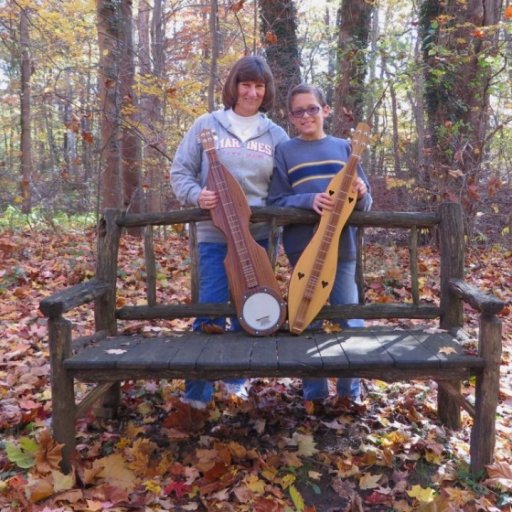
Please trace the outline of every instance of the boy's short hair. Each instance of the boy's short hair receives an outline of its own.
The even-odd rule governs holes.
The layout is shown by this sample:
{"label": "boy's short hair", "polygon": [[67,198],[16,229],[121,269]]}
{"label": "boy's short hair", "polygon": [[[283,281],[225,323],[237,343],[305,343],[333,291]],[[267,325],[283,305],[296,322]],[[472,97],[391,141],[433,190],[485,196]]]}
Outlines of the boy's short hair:
{"label": "boy's short hair", "polygon": [[316,86],[309,84],[305,83],[301,83],[293,87],[290,91],[287,97],[287,105],[288,111],[291,111],[291,104],[294,96],[301,94],[313,94],[317,100],[319,104],[323,107],[327,105],[325,95],[322,89]]}
{"label": "boy's short hair", "polygon": [[222,100],[226,109],[235,107],[238,97],[238,83],[246,81],[250,81],[261,82],[265,84],[265,94],[259,110],[265,112],[271,109],[273,105],[275,97],[275,90],[274,79],[270,68],[265,60],[258,56],[245,56],[238,60],[231,69],[224,84],[222,95]]}

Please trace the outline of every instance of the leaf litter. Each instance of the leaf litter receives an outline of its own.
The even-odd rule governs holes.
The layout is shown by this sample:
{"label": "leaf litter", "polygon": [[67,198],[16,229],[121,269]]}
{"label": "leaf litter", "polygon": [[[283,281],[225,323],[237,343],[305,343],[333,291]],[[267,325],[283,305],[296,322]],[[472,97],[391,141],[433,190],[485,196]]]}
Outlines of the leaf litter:
{"label": "leaf litter", "polygon": [[[511,254],[500,248],[470,248],[468,256],[472,282],[509,303],[502,315],[504,335],[501,390],[497,422],[496,460],[479,481],[470,477],[468,466],[470,419],[463,411],[463,429],[454,433],[439,424],[436,414],[436,385],[432,382],[388,383],[376,380],[364,382],[365,404],[357,409],[342,404],[320,413],[306,409],[301,396],[301,382],[296,379],[253,379],[249,399],[243,403],[225,395],[222,387],[217,387],[213,403],[204,411],[192,411],[180,403],[183,381],[142,381],[122,383],[123,399],[119,420],[98,419],[91,410],[77,421],[77,455],[70,475],[60,473],[61,446],[50,435],[51,407],[46,321],[37,309],[41,298],[94,275],[94,233],[0,233],[0,246],[5,254],[0,269],[0,327],[2,334],[0,366],[0,511],[163,511],[167,510],[284,512],[289,511],[319,512],[360,511],[486,511],[511,510],[512,504],[512,414],[510,302],[512,297]],[[374,301],[406,300],[411,288],[404,279],[407,260],[400,247],[384,248],[368,247],[367,297]],[[157,301],[188,300],[189,276],[183,262],[188,256],[188,243],[182,234],[169,233],[165,239],[157,239],[156,251],[159,259]],[[144,268],[141,242],[126,236],[121,247],[122,270],[119,277],[119,299],[123,304],[140,302],[144,294]],[[421,300],[436,301],[435,277],[438,270],[434,248],[421,247]],[[189,319],[172,322],[130,322],[122,328],[131,333],[166,332],[191,328]],[[92,307],[84,306],[70,314],[77,336],[92,333]],[[282,254],[277,263],[278,279],[285,290],[289,269]],[[464,311],[470,321],[469,346],[474,342],[478,319],[469,308]],[[401,329],[414,322],[404,320],[389,324]],[[472,392],[473,382],[464,382],[464,392]],[[80,384],[77,393],[88,387]],[[324,328],[337,330],[336,324]]]}

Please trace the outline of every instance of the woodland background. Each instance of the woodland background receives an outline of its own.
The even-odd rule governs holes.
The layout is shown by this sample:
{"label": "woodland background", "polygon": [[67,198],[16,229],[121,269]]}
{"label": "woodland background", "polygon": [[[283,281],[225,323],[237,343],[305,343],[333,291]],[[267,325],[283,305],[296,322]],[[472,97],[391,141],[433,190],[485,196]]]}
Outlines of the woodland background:
{"label": "woodland background", "polygon": [[510,237],[511,218],[512,118],[511,86],[512,6],[501,0],[389,0],[375,1],[343,0],[305,1],[279,0],[198,2],[185,0],[123,1],[1,0],[0,5],[0,211],[38,212],[49,223],[57,214],[94,213],[109,205],[136,211],[160,211],[175,205],[169,188],[168,170],[179,140],[198,114],[219,107],[222,81],[233,62],[245,53],[259,53],[267,58],[275,74],[279,97],[271,117],[288,129],[284,101],[289,87],[303,80],[323,86],[334,111],[328,128],[334,135],[347,136],[358,121],[367,120],[373,125],[372,143],[364,164],[373,186],[376,208],[430,209],[444,199],[463,202],[470,240],[495,242]]}
{"label": "woodland background", "polygon": [[[512,381],[510,307],[512,299],[512,100],[512,7],[509,0],[305,0],[211,1],[169,0],[0,0],[0,511],[150,511],[173,510],[285,512],[384,511],[510,511],[512,504]],[[105,206],[140,211],[160,211],[178,206],[169,189],[168,170],[178,143],[197,115],[218,107],[223,80],[232,63],[246,53],[259,53],[268,59],[278,83],[278,103],[269,116],[289,130],[284,107],[285,94],[293,84],[305,80],[323,86],[334,111],[327,130],[347,138],[359,120],[369,120],[372,127],[371,145],[363,163],[372,185],[376,209],[429,211],[445,200],[458,201],[465,207],[468,280],[508,302],[503,312],[504,347],[495,462],[479,480],[467,473],[468,417],[461,432],[450,432],[436,423],[433,383],[388,384],[379,381],[367,382],[367,399],[361,411],[342,411],[334,419],[306,414],[300,395],[300,384],[292,380],[254,381],[249,403],[233,403],[219,391],[207,418],[196,418],[194,423],[168,412],[179,405],[182,382],[125,383],[122,420],[99,423],[93,414],[79,421],[79,457],[70,476],[59,472],[60,449],[48,435],[51,412],[46,324],[37,309],[41,298],[94,275],[96,217]],[[376,300],[398,300],[407,295],[407,255],[395,239],[369,245],[367,295]],[[184,233],[168,232],[157,235],[159,299],[189,301],[188,244]],[[121,249],[120,300],[136,302],[144,297],[143,244],[135,231]],[[422,248],[422,297],[436,297],[437,246],[428,238]],[[73,318],[78,335],[91,332],[91,311],[86,309]],[[154,332],[189,325],[127,325],[126,332]],[[290,270],[281,255],[277,269],[279,282],[285,287]],[[477,318],[468,309],[470,336],[476,336]]]}

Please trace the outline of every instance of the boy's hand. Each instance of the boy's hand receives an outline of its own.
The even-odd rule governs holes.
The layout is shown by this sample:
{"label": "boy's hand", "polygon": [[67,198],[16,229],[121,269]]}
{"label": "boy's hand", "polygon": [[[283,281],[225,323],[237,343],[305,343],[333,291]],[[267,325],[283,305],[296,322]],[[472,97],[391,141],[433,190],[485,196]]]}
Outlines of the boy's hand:
{"label": "boy's hand", "polygon": [[[323,192],[315,195],[313,203],[313,210],[321,216],[324,210],[330,210],[334,206],[334,202],[332,198],[327,193]],[[368,190],[366,185],[364,181],[359,177],[355,181],[353,186],[353,190],[357,195],[358,199],[360,199],[367,194]]]}
{"label": "boy's hand", "polygon": [[330,196],[327,193],[323,192],[321,193],[317,193],[314,198],[313,205],[313,210],[320,215],[322,215],[324,210],[330,210],[334,206],[334,202]]}
{"label": "boy's hand", "polygon": [[361,199],[368,191],[367,187],[363,180],[359,177],[358,177],[354,183],[353,189],[357,194],[358,199]]}

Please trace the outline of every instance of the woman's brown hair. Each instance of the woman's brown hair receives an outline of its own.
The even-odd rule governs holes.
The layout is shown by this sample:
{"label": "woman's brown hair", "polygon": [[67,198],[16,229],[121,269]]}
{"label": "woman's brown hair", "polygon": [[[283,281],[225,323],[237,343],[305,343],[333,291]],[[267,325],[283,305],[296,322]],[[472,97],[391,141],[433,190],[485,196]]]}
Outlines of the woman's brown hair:
{"label": "woman's brown hair", "polygon": [[265,94],[259,110],[265,112],[271,109],[274,102],[275,94],[275,88],[273,76],[269,66],[264,59],[258,56],[245,56],[240,59],[234,64],[229,73],[223,88],[222,99],[225,108],[234,108],[238,99],[238,83],[248,81],[261,82],[265,84]]}

